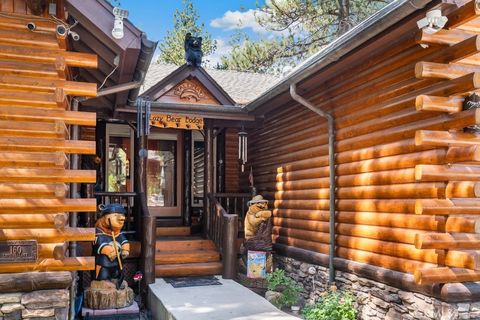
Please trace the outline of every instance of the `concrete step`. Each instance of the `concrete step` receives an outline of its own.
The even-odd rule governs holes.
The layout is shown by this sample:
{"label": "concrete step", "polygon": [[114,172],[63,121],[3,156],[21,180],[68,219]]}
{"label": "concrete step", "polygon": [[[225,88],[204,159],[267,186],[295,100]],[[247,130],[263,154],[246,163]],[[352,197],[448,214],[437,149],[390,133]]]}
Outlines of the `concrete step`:
{"label": "concrete step", "polygon": [[168,277],[191,276],[216,275],[221,274],[222,270],[222,263],[218,262],[207,262],[203,263],[192,263],[176,264],[160,265],[156,265],[155,269],[156,277]]}
{"label": "concrete step", "polygon": [[189,251],[168,251],[156,252],[155,261],[156,265],[181,264],[192,263],[216,262],[220,261],[220,255],[218,251],[214,250],[193,250]]}

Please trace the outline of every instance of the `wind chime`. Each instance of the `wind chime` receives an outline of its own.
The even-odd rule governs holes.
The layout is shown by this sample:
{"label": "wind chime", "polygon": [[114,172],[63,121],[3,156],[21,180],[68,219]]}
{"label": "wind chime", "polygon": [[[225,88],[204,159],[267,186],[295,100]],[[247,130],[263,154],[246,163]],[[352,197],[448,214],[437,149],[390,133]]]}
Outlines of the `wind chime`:
{"label": "wind chime", "polygon": [[240,132],[238,132],[239,144],[239,151],[238,156],[239,160],[241,163],[241,170],[243,173],[245,169],[245,165],[247,161],[248,143],[247,137],[248,135],[243,126]]}

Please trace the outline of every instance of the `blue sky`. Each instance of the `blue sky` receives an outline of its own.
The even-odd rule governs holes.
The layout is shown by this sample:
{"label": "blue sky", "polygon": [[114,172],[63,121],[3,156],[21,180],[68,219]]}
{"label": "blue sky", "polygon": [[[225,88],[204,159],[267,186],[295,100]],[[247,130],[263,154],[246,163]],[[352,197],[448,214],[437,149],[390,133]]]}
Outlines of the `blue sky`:
{"label": "blue sky", "polygon": [[[230,37],[235,31],[239,29],[239,21],[242,21],[242,30],[251,36],[255,37],[262,34],[263,30],[256,23],[254,19],[253,11],[256,7],[257,0],[194,0],[192,1],[198,12],[200,17],[199,22],[204,24],[207,31],[210,32],[214,39],[217,39],[218,47],[216,57],[229,51],[228,42]],[[167,30],[171,30],[173,26],[173,14],[177,8],[182,9],[182,0],[120,0],[121,7],[129,10],[129,19],[138,27],[147,33],[149,39],[159,41],[164,37]]]}

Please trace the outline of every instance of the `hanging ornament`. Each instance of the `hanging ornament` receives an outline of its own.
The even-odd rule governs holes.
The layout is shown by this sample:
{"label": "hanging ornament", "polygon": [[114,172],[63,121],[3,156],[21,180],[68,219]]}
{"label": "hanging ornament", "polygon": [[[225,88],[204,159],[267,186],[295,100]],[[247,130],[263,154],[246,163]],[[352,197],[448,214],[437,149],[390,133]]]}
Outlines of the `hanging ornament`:
{"label": "hanging ornament", "polygon": [[245,165],[247,161],[247,156],[248,142],[247,138],[248,134],[242,126],[242,128],[240,132],[238,132],[239,142],[239,152],[238,157],[241,163],[241,170],[243,173],[245,169]]}

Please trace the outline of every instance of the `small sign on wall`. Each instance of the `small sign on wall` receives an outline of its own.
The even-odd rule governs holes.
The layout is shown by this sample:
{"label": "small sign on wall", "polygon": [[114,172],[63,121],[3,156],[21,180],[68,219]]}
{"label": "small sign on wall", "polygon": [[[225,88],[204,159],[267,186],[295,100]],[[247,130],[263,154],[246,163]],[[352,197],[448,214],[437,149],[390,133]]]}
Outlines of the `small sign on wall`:
{"label": "small sign on wall", "polygon": [[36,240],[16,240],[12,241],[0,241],[0,263],[23,262],[36,262],[38,258],[38,245]]}
{"label": "small sign on wall", "polygon": [[188,116],[177,115],[163,114],[151,114],[150,119],[150,125],[153,126],[163,128],[188,129],[189,130],[199,130],[203,129],[204,125],[204,119],[200,117]]}

